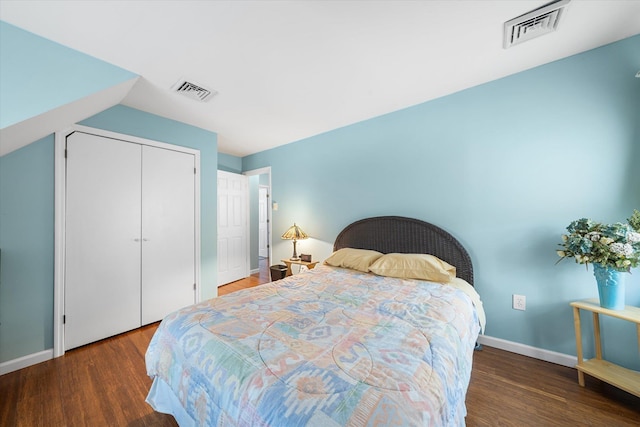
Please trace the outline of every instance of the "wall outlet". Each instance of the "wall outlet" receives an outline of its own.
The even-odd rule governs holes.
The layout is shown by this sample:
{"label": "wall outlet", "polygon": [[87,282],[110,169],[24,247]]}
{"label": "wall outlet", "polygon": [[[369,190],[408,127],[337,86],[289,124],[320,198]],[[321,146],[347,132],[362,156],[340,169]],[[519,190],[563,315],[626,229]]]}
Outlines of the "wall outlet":
{"label": "wall outlet", "polygon": [[522,295],[513,294],[512,303],[512,308],[516,310],[526,311],[526,296]]}

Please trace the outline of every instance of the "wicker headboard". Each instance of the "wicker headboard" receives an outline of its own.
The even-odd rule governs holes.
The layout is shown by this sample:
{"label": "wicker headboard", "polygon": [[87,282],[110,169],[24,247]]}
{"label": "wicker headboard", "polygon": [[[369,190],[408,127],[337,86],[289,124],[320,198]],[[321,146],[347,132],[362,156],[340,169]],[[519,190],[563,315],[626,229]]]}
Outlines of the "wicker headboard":
{"label": "wicker headboard", "polygon": [[395,216],[383,216],[363,219],[350,224],[341,231],[334,242],[334,251],[346,247],[375,250],[384,253],[425,253],[433,255],[456,267],[457,275],[473,286],[473,269],[471,259],[467,251],[458,240],[446,231],[432,224],[420,220]]}

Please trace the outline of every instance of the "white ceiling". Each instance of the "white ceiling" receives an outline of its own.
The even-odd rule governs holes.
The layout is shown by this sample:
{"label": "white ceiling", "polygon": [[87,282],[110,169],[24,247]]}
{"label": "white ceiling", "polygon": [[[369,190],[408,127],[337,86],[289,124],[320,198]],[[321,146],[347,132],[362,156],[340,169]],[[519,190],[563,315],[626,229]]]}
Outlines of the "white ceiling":
{"label": "white ceiling", "polygon": [[[496,1],[186,1],[0,1],[1,20],[143,76],[123,100],[125,105],[217,132],[219,151],[241,157],[459,91],[640,33],[640,0],[572,0],[556,31],[506,50],[502,48],[503,22],[546,4],[546,0]],[[181,76],[220,92],[208,102],[202,103],[171,92],[171,87]]]}

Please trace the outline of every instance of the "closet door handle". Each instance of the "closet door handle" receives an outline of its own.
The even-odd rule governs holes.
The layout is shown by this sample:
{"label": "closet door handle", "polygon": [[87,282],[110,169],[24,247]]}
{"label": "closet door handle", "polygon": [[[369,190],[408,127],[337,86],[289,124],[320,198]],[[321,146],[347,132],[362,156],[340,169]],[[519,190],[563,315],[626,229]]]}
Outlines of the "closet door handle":
{"label": "closet door handle", "polygon": [[149,239],[145,238],[141,239],[145,242],[149,241]]}
{"label": "closet door handle", "polygon": [[140,242],[140,240],[141,239],[137,238],[132,239],[136,242]]}

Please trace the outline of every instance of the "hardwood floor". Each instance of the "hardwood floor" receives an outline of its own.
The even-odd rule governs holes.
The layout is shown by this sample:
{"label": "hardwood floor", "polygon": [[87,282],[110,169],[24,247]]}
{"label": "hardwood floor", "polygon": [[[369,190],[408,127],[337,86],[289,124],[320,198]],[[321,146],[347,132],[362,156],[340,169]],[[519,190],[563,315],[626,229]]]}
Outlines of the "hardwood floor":
{"label": "hardwood floor", "polygon": [[474,353],[474,366],[466,401],[468,412],[466,421],[468,426],[570,426],[635,427],[640,426],[640,399],[594,378],[586,376],[586,387],[579,387],[577,380],[577,370],[485,346],[483,349]]}
{"label": "hardwood floor", "polygon": [[248,278],[227,284],[218,288],[218,293],[220,296],[243,289],[254,287],[264,283],[270,282],[270,272],[267,258],[261,258],[259,262],[259,271]]}
{"label": "hardwood floor", "polygon": [[[154,324],[67,352],[65,356],[14,372],[0,376],[0,425],[4,427],[59,426],[123,426],[132,427],[177,425],[171,416],[154,412],[144,400],[152,381],[146,375],[144,353],[158,324]],[[474,366],[467,398],[467,426],[571,426],[636,427],[640,425],[640,399],[587,376],[586,388],[578,386],[576,370],[488,347],[474,353]],[[243,280],[221,287],[218,292],[222,295],[269,281],[269,270],[265,267],[262,272]]]}

